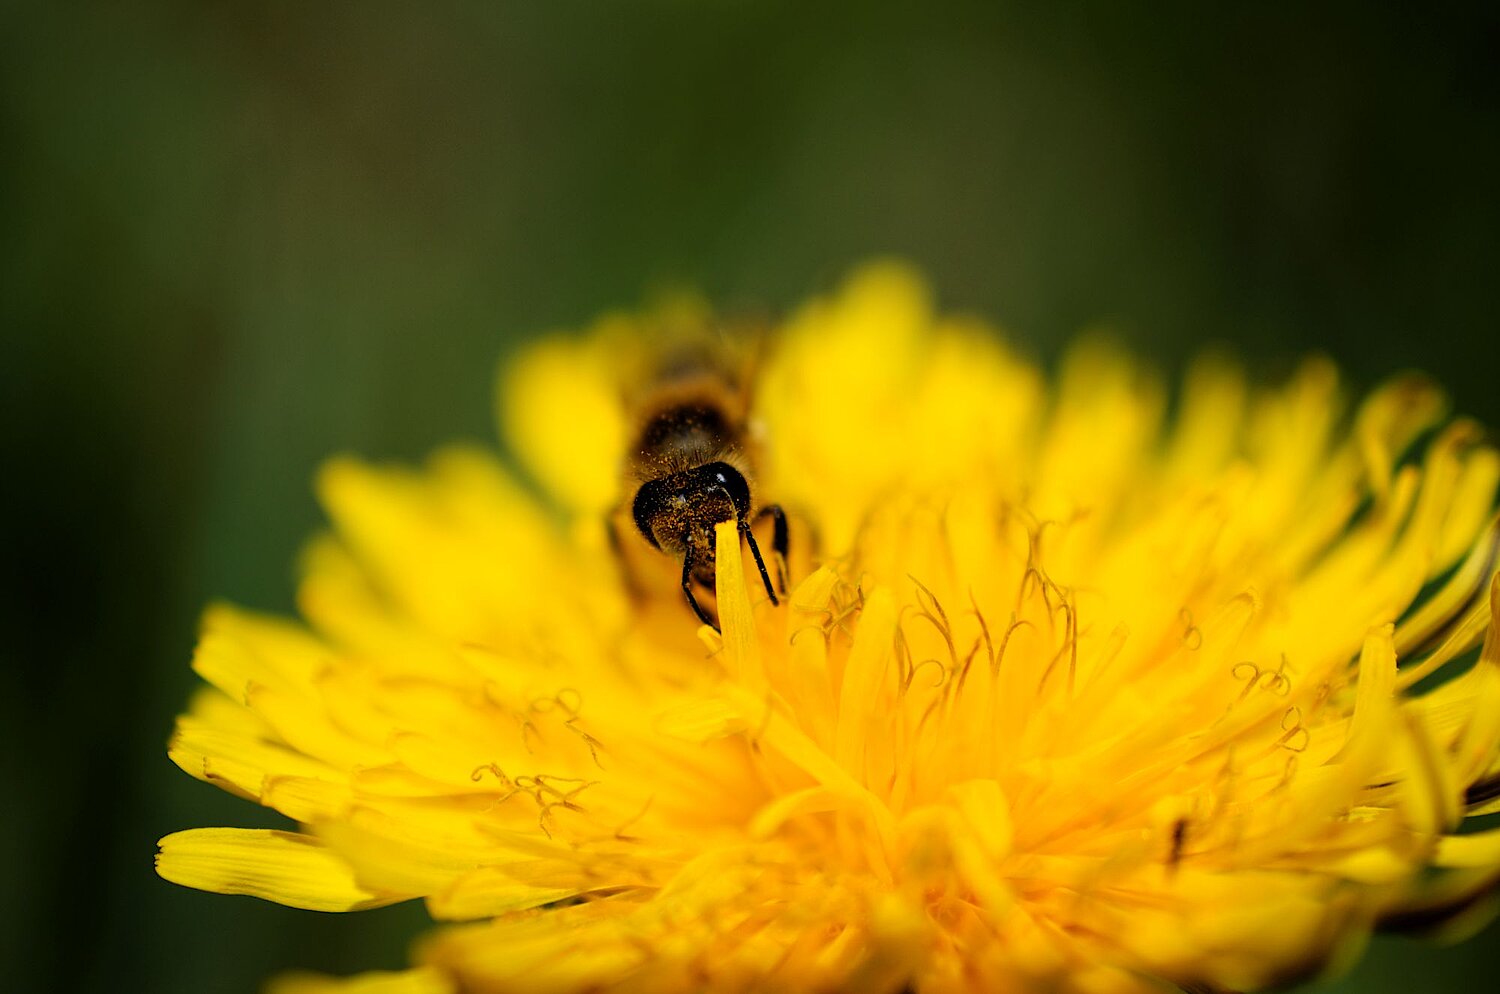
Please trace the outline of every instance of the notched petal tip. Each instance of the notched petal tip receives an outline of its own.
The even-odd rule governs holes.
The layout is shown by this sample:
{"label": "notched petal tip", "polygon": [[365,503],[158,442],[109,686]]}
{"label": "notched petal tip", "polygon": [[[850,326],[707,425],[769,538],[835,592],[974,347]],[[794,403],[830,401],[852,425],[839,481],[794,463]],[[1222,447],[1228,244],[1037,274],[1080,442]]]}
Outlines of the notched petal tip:
{"label": "notched petal tip", "polygon": [[408,899],[412,896],[371,891],[357,884],[352,868],[315,838],[295,833],[262,829],[206,828],[177,832],[161,838],[155,861],[156,872],[164,879],[191,888],[219,893],[254,896],[291,907],[322,911],[348,911],[377,907]]}

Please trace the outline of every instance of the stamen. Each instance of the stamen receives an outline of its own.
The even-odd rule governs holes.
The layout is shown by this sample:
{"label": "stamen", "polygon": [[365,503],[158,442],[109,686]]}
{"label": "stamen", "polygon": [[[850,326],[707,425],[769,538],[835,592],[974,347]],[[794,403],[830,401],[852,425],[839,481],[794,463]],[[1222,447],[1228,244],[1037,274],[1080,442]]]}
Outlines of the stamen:
{"label": "stamen", "polygon": [[1306,750],[1310,742],[1310,731],[1304,726],[1301,708],[1295,705],[1290,707],[1285,711],[1280,725],[1284,733],[1277,741],[1276,745],[1295,753],[1300,753]]}
{"label": "stamen", "polygon": [[1001,641],[999,648],[992,658],[992,675],[997,675],[1004,658],[1008,644],[1013,634],[1022,627],[1027,627],[1036,632],[1036,626],[1027,619],[1017,619],[1013,617]]}
{"label": "stamen", "polygon": [[910,680],[910,674],[913,668],[909,644],[907,640],[902,622],[906,613],[911,608],[907,606],[902,608],[899,614],[893,637],[893,653],[897,666],[898,686],[904,691]]}
{"label": "stamen", "polygon": [[1183,622],[1184,630],[1181,639],[1182,646],[1189,652],[1196,652],[1201,648],[1203,641],[1202,631],[1195,623],[1192,611],[1186,606],[1179,611],[1179,619]]}
{"label": "stamen", "polygon": [[912,669],[901,689],[902,693],[906,692],[914,681],[916,674],[924,667],[930,665],[936,667],[939,675],[932,685],[932,689],[940,689],[946,684],[949,673],[948,668],[944,666],[942,662],[934,657],[929,657],[916,664]]}
{"label": "stamen", "polygon": [[1283,652],[1280,656],[1280,665],[1274,673],[1265,674],[1261,682],[1262,688],[1279,697],[1288,697],[1292,688],[1292,682],[1286,671],[1289,665],[1287,655]]}
{"label": "stamen", "polygon": [[969,595],[972,611],[980,626],[982,638],[987,651],[990,665],[992,672],[996,667],[997,660],[988,625],[983,613],[980,609],[971,587]]}
{"label": "stamen", "polygon": [[591,756],[596,766],[601,770],[605,769],[599,757],[599,753],[603,747],[602,743],[593,735],[577,727],[576,723],[579,719],[575,716],[564,723],[564,727],[581,738],[589,748]]}
{"label": "stamen", "polygon": [[564,687],[557,692],[553,699],[559,708],[569,715],[571,720],[579,715],[582,705],[582,695],[580,691],[570,687]]}
{"label": "stamen", "polygon": [[627,835],[626,830],[641,821],[646,815],[655,802],[655,796],[653,793],[645,802],[639,811],[617,826],[612,834],[616,840],[629,842],[640,841],[639,837]]}
{"label": "stamen", "polygon": [[481,782],[486,773],[490,774],[497,778],[503,786],[509,787],[512,783],[497,763],[492,762],[475,767],[469,778],[476,783]]}
{"label": "stamen", "polygon": [[1066,653],[1069,661],[1066,691],[1071,696],[1075,687],[1077,664],[1077,645],[1076,614],[1072,604],[1065,602],[1058,605],[1054,612],[1061,611],[1065,616],[1064,641],[1047,665],[1037,684],[1037,693],[1040,694],[1057,665]]}
{"label": "stamen", "polygon": [[537,744],[541,744],[541,736],[536,724],[526,715],[516,712],[511,713],[519,725],[522,745],[530,755],[536,755],[536,750],[533,746],[532,739],[533,735],[537,740]]}
{"label": "stamen", "polygon": [[976,637],[974,644],[966,656],[960,669],[954,692],[948,696],[954,698],[961,694],[973,661],[983,641],[980,637]]}
{"label": "stamen", "polygon": [[908,578],[916,585],[918,601],[921,606],[918,616],[928,621],[938,633],[946,645],[950,658],[951,667],[956,670],[958,666],[957,654],[952,635],[951,626],[945,611],[936,597],[929,589],[909,573]]}
{"label": "stamen", "polygon": [[1245,660],[1234,664],[1230,671],[1233,680],[1244,680],[1245,685],[1235,703],[1239,703],[1246,699],[1256,686],[1262,674],[1260,666],[1253,661]]}
{"label": "stamen", "polygon": [[[826,649],[830,640],[829,622],[824,624],[810,624],[794,630],[788,637],[789,644],[795,644],[797,637],[808,632],[814,632],[824,639]],[[829,614],[830,620],[833,615]]]}

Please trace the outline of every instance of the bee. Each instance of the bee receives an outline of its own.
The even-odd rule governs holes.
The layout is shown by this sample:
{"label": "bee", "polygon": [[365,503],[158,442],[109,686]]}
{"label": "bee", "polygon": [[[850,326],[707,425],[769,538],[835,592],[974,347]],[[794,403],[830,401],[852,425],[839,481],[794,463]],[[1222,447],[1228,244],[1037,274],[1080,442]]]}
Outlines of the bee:
{"label": "bee", "polygon": [[785,594],[785,565],[789,542],[786,514],[778,504],[757,505],[752,490],[754,446],[750,444],[748,396],[720,354],[700,343],[667,355],[654,372],[650,386],[635,405],[637,428],[626,456],[626,478],[634,488],[629,517],[650,547],[682,560],[680,584],[689,606],[700,621],[718,630],[717,622],[698,600],[694,585],[714,592],[716,575],[715,526],[732,520],[748,546],[772,604],[780,603],[751,525],[764,517],[773,520],[772,543],[779,588]]}

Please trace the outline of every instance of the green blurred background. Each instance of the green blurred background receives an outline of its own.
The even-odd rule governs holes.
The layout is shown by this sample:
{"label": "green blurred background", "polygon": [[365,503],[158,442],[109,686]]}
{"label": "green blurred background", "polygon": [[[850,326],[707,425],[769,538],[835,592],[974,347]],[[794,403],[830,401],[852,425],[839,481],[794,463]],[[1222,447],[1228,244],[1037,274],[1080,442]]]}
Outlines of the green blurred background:
{"label": "green blurred background", "polygon": [[[191,3],[4,5],[0,23],[0,437],[4,442],[0,797],[0,962],[6,990],[251,992],[265,975],[292,966],[343,972],[400,965],[421,908],[332,917],[180,889],[155,879],[150,861],[157,836],[198,824],[276,824],[260,810],[182,776],[163,755],[171,718],[195,681],[187,668],[198,609],[212,597],[289,611],[294,553],[320,520],[308,484],[318,460],[338,449],[408,459],[451,437],[490,438],[492,364],[523,336],[579,322],[663,284],[698,284],[721,301],[782,309],[872,254],[900,253],[928,269],[946,305],[988,314],[1044,359],[1076,330],[1104,322],[1170,369],[1207,341],[1225,342],[1267,374],[1309,348],[1332,352],[1357,386],[1414,365],[1443,378],[1460,408],[1500,425],[1494,304],[1500,259],[1500,20],[1493,5],[1288,6],[949,5],[684,2],[549,3],[442,6]],[[1382,939],[1358,971],[1330,991],[1470,991],[1500,967],[1497,930],[1447,951]]]}

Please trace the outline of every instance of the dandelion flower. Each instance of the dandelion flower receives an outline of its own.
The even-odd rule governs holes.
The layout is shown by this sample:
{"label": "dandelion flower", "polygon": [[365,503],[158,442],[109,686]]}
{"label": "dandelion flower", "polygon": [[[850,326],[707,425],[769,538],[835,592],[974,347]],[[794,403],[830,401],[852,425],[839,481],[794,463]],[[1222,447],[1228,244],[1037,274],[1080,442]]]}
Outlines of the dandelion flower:
{"label": "dandelion flower", "polygon": [[1500,831],[1459,832],[1466,816],[1500,811],[1500,656],[1495,501],[1500,461],[1472,422],[1450,419],[1437,389],[1412,375],[1375,390],[1346,417],[1334,368],[1313,359],[1276,389],[1252,389],[1229,364],[1198,363],[1173,402],[1153,376],[1107,345],[1075,348],[1053,384],[979,323],[936,315],[918,278],[881,264],[799,311],[779,329],[756,375],[753,417],[767,444],[756,486],[794,514],[789,595],[771,603],[729,522],[716,531],[718,631],[694,621],[674,582],[632,591],[606,533],[627,430],[618,402],[620,368],[644,347],[649,321],[612,317],[586,335],[546,338],[502,374],[500,418],[514,450],[551,499],[542,502],[483,451],[450,448],[416,471],[335,458],[317,480],[332,528],[306,550],[296,623],[222,606],[208,610],[193,666],[207,682],[178,724],[169,755],[185,772],[287,815],[289,830],[193,829],[163,838],[157,868],[169,881],[311,909],[345,911],[419,898],[442,924],[417,945],[412,970],[340,980],[297,975],[275,982],[279,992],[902,991],[1197,992],[1267,988],[1347,965],[1375,927],[1471,928],[1500,876]]}

